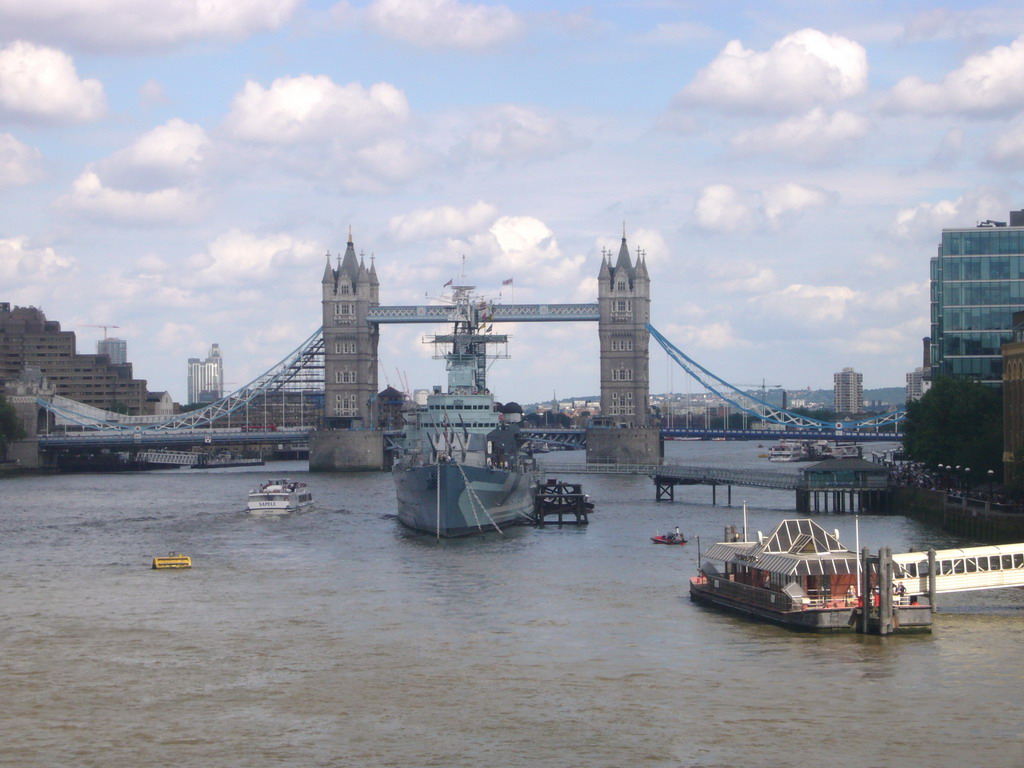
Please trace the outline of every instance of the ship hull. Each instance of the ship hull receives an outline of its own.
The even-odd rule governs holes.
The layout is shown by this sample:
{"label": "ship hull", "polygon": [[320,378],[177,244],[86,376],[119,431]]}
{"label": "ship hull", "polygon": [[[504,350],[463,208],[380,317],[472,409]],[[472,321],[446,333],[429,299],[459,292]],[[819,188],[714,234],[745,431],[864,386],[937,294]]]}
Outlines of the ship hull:
{"label": "ship hull", "polygon": [[393,470],[399,521],[409,528],[445,537],[458,537],[471,535],[531,521],[534,510],[535,485],[530,474],[500,469],[460,465],[449,462],[440,464],[407,468],[399,467]]}

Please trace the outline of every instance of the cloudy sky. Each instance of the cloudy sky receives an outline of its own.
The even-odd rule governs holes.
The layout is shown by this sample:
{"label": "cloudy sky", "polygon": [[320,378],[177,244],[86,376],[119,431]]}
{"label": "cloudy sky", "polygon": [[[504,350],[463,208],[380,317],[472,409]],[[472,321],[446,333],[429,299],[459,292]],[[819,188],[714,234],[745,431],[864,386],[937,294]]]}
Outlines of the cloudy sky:
{"label": "cloudy sky", "polygon": [[[863,373],[865,387],[903,386],[905,373],[921,364],[921,338],[928,334],[928,264],[943,227],[970,226],[1024,207],[1024,13],[1017,4],[894,2],[703,2],[632,0],[591,4],[438,0],[0,0],[0,301],[36,306],[78,334],[79,351],[92,352],[105,331],[126,339],[136,375],[184,400],[187,360],[220,343],[229,385],[242,385],[285,356],[320,325],[320,282],[327,252],[343,251],[350,226],[357,250],[377,265],[383,304],[422,304],[461,272],[484,293],[511,303],[594,302],[602,248],[617,250],[624,225],[631,249],[643,249],[653,281],[652,324],[690,356],[732,383],[831,388],[833,373],[848,365]],[[524,402],[598,392],[597,335],[593,324],[513,325],[509,360],[495,362],[490,381],[499,398]],[[444,378],[421,341],[427,326],[384,326],[381,341],[381,383],[424,388]],[[652,391],[700,391],[657,350],[651,360]]]}

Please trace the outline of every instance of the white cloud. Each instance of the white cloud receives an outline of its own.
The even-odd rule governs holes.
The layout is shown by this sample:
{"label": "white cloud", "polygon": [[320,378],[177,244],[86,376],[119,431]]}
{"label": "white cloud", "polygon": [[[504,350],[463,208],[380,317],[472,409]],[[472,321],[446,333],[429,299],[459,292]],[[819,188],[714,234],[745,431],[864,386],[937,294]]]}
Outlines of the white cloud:
{"label": "white cloud", "polygon": [[43,176],[40,166],[42,155],[38,150],[19,141],[11,134],[4,133],[0,135],[0,187],[7,186],[25,185],[37,180]]}
{"label": "white cloud", "polygon": [[[920,350],[921,339],[929,332],[927,312],[922,310],[919,316],[901,323],[879,327],[863,326],[853,338],[849,348],[860,355],[888,355],[905,350]],[[927,301],[925,292],[925,307]]]}
{"label": "white cloud", "polygon": [[771,292],[751,299],[752,304],[764,310],[774,317],[800,321],[811,326],[817,323],[834,323],[842,321],[846,316],[850,306],[863,300],[860,293],[846,286],[816,286],[797,284],[792,284],[780,290]]}
{"label": "white cloud", "polygon": [[995,138],[988,149],[987,158],[990,162],[1000,165],[1007,165],[1018,168],[1024,165],[1024,120],[1016,120],[1010,127]]}
{"label": "white cloud", "polygon": [[[671,251],[669,245],[659,230],[639,228],[627,233],[627,244],[631,248],[630,257],[632,262],[636,263],[639,250],[649,267],[656,267],[663,264],[667,265],[671,259]],[[595,239],[593,252],[606,251],[611,254],[614,263],[621,247],[621,238],[615,239],[601,236]]]}
{"label": "white cloud", "polygon": [[933,115],[963,113],[980,117],[1001,116],[1014,113],[1024,106],[1024,38],[1020,37],[1008,46],[998,46],[986,52],[969,57],[962,66],[946,75],[940,83],[929,83],[916,76],[906,77],[893,87],[883,102],[886,107],[894,111]]}
{"label": "white cloud", "polygon": [[18,0],[0,0],[0,26],[10,35],[38,39],[74,42],[105,48],[134,49],[209,37],[240,38],[259,32],[278,28],[291,17],[301,0],[206,0],[202,2],[183,0],[37,0],[28,3]]}
{"label": "white cloud", "polygon": [[734,232],[747,230],[752,226],[756,209],[756,201],[748,194],[743,193],[731,185],[723,184],[714,184],[706,187],[702,190],[694,211],[697,225],[703,229],[722,232]]}
{"label": "white cloud", "polygon": [[687,325],[669,324],[665,333],[666,337],[671,339],[673,344],[679,348],[688,350],[693,349],[713,350],[742,348],[750,346],[750,342],[737,336],[730,322],[724,321],[701,325]]}
{"label": "white cloud", "polygon": [[762,209],[770,225],[774,227],[779,225],[781,218],[791,214],[796,214],[809,208],[820,207],[826,205],[833,200],[835,196],[821,189],[798,184],[791,182],[773,186],[762,193]]}
{"label": "white cloud", "polygon": [[728,293],[750,293],[754,294],[763,293],[773,290],[778,282],[775,272],[770,268],[756,262],[731,260],[712,262],[708,267],[709,277],[716,281],[716,287]]}
{"label": "white cloud", "polygon": [[343,155],[339,160],[347,172],[344,178],[345,188],[351,192],[372,193],[376,194],[390,191],[393,187],[415,176],[431,159],[427,153],[403,140],[397,138],[381,140],[371,145],[360,148],[349,155]]}
{"label": "white cloud", "polygon": [[859,354],[884,354],[907,347],[910,340],[906,333],[896,328],[890,327],[883,327],[879,328],[865,328],[859,329],[849,348]]}
{"label": "white cloud", "polygon": [[965,134],[962,128],[951,128],[946,132],[931,158],[931,164],[939,168],[953,166],[960,158],[965,146]]}
{"label": "white cloud", "polygon": [[[517,287],[556,285],[562,286],[559,292],[563,296],[572,292],[586,276],[580,272],[586,260],[584,255],[569,256],[563,253],[552,231],[543,221],[531,216],[500,216],[485,224],[491,213],[489,209],[481,209],[474,217],[473,224],[481,223],[480,230],[467,232],[463,237],[448,239],[442,251],[434,255],[435,262],[442,264],[437,274],[449,274],[451,269],[465,254],[473,256],[472,274],[498,280],[513,278]],[[465,224],[468,230],[471,223],[467,220]],[[460,222],[457,216],[453,223]]]}
{"label": "white cloud", "polygon": [[978,38],[985,36],[1001,37],[1006,35],[1008,30],[1020,29],[1024,24],[1024,11],[1007,6],[992,5],[956,10],[945,8],[930,8],[919,12],[910,17],[900,31],[899,37],[904,40],[916,41],[923,40],[948,40]]}
{"label": "white cloud", "polygon": [[210,143],[202,127],[178,119],[174,119],[141,135],[132,145],[95,164],[94,169],[104,182],[114,186],[153,190],[173,186],[197,176],[201,170],[205,156],[210,148]]}
{"label": "white cloud", "polygon": [[145,82],[139,89],[139,96],[142,103],[147,106],[153,106],[165,104],[169,101],[163,84],[156,80],[150,79]]}
{"label": "white cloud", "polygon": [[375,0],[367,8],[365,14],[367,22],[379,34],[424,48],[449,48],[473,50],[489,49],[520,34],[524,26],[519,17],[505,6],[464,3],[453,0]]}
{"label": "white cloud", "polygon": [[739,40],[730,41],[716,59],[698,73],[676,98],[680,106],[695,104],[740,111],[775,112],[805,109],[824,103],[831,103],[863,93],[867,87],[868,64],[865,49],[857,43],[837,35],[830,36],[814,29],[802,29],[777,41],[766,53],[745,49]]}
{"label": "white cloud", "polygon": [[872,311],[887,312],[897,312],[908,306],[918,307],[923,317],[928,308],[930,283],[926,280],[914,283],[907,283],[884,289],[872,291],[867,298]]}
{"label": "white cloud", "polygon": [[178,350],[199,346],[202,339],[201,334],[196,327],[190,324],[184,324],[173,322],[164,322],[155,336],[160,347]]}
{"label": "white cloud", "polygon": [[797,160],[812,162],[834,159],[845,153],[848,146],[865,135],[869,127],[869,121],[860,115],[844,110],[829,114],[818,106],[804,114],[792,117],[771,126],[757,127],[738,133],[731,141],[732,147],[740,153],[752,155],[768,152],[777,152]]}
{"label": "white cloud", "polygon": [[836,195],[819,188],[790,182],[774,185],[762,191],[744,191],[727,184],[716,184],[705,187],[701,192],[694,211],[695,221],[698,227],[706,230],[727,233],[743,232],[758,228],[777,229],[786,219],[807,209],[827,205],[836,200]]}
{"label": "white cloud", "polygon": [[899,239],[927,241],[937,241],[942,228],[971,227],[977,222],[1005,216],[1008,206],[998,194],[985,190],[974,190],[954,200],[941,200],[935,203],[923,202],[911,208],[905,208],[898,211],[888,228],[890,234]]}
{"label": "white cloud", "polygon": [[238,279],[263,279],[296,265],[310,265],[322,258],[321,248],[313,242],[300,240],[286,234],[278,234],[259,236],[233,228],[212,241],[205,252],[192,258],[191,263],[200,270],[197,278],[200,282],[213,281],[230,281]]}
{"label": "white cloud", "polygon": [[543,158],[559,154],[572,148],[576,143],[567,126],[563,122],[543,115],[531,109],[514,105],[506,105],[493,110],[480,125],[473,130],[467,139],[466,148],[473,155],[487,159],[508,160]]}
{"label": "white cloud", "polygon": [[641,43],[665,44],[676,44],[689,42],[695,40],[707,39],[713,37],[714,31],[706,25],[694,22],[680,21],[662,22],[657,24],[649,31],[638,38]]}
{"label": "white cloud", "polygon": [[392,217],[389,223],[389,228],[398,241],[409,241],[444,236],[461,236],[490,226],[497,219],[497,209],[489,203],[479,201],[469,207],[461,209],[451,206],[442,206],[430,209],[421,209]]}
{"label": "white cloud", "polygon": [[29,42],[17,41],[0,50],[0,113],[15,119],[48,122],[84,122],[94,120],[102,116],[106,108],[103,86],[97,79],[80,79],[72,59],[60,50],[38,46]]}
{"label": "white cloud", "polygon": [[67,270],[75,264],[73,259],[60,255],[51,247],[33,247],[27,236],[0,239],[0,278],[12,281],[16,280],[34,282],[48,281],[59,272]]}
{"label": "white cloud", "polygon": [[387,83],[377,83],[367,89],[357,83],[339,87],[328,76],[303,75],[276,79],[268,89],[253,81],[247,81],[242,91],[235,96],[226,122],[228,130],[238,138],[262,143],[279,144],[330,139],[345,142],[364,141],[395,129],[408,119],[409,109],[404,92]]}
{"label": "white cloud", "polygon": [[185,189],[172,187],[147,192],[112,188],[106,186],[95,171],[87,170],[76,179],[69,194],[61,199],[61,203],[82,214],[104,220],[132,225],[167,224],[189,222],[201,212],[199,202],[195,194]]}

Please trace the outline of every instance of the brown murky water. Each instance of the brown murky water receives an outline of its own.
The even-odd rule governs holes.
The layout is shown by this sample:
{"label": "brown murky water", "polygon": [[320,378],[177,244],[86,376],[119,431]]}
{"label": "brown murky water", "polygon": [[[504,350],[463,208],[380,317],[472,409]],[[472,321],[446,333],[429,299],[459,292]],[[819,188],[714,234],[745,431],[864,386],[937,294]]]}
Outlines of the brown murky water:
{"label": "brown murky water", "polygon": [[[725,524],[741,522],[740,499],[748,498],[750,528],[768,530],[793,507],[790,495],[734,488],[734,507],[711,507],[707,488],[679,489],[675,504],[657,504],[647,478],[582,477],[598,508],[588,529],[516,529],[504,537],[442,543],[403,531],[394,518],[390,478],[384,474],[306,476],[318,501],[315,511],[278,519],[257,519],[242,513],[246,491],[264,476],[303,473],[296,465],[249,471],[187,471],[16,479],[0,483],[0,643],[0,764],[23,767],[144,765],[170,761],[197,766],[748,766],[1024,766],[1024,668],[1024,590],[946,596],[932,636],[904,638],[810,637],[720,614],[689,603],[684,580],[696,570],[696,548],[651,546],[648,535],[679,525],[689,537],[716,540]],[[861,545],[894,547],[953,546],[956,540],[899,517],[861,518]],[[759,466],[754,443],[672,445],[670,451],[715,463]],[[195,568],[185,572],[152,572],[149,559],[172,550],[192,555]],[[854,525],[848,516],[823,520],[853,547]]]}

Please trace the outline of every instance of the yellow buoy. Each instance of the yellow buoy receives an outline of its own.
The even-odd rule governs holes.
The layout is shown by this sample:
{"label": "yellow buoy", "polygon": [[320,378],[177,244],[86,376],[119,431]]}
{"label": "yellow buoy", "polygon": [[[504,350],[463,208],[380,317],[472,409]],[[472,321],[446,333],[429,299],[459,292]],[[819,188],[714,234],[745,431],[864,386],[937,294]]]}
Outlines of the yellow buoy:
{"label": "yellow buoy", "polygon": [[172,569],[191,568],[192,564],[190,556],[172,552],[165,556],[154,556],[152,564],[152,569]]}

